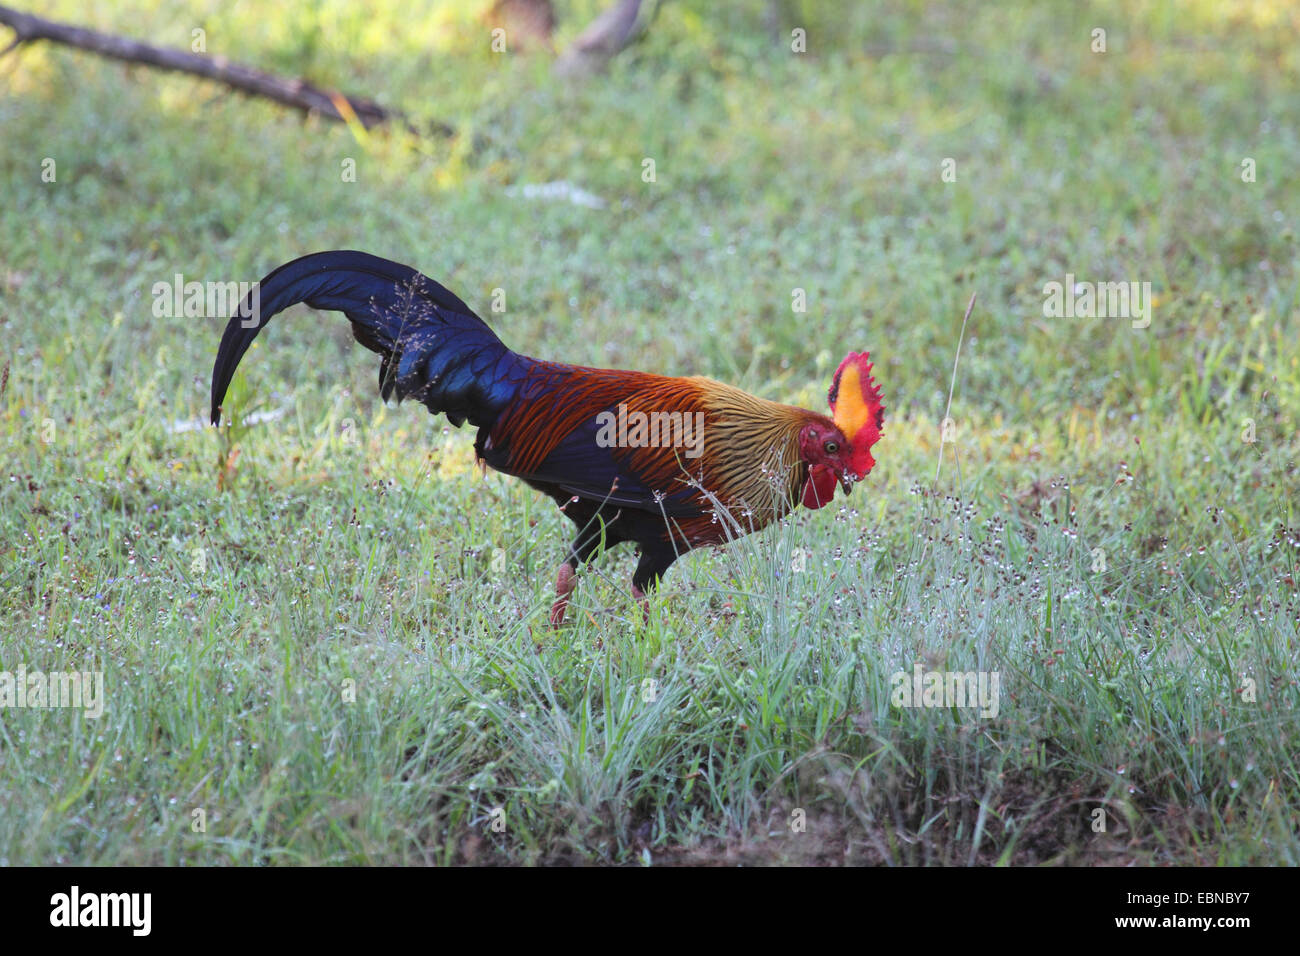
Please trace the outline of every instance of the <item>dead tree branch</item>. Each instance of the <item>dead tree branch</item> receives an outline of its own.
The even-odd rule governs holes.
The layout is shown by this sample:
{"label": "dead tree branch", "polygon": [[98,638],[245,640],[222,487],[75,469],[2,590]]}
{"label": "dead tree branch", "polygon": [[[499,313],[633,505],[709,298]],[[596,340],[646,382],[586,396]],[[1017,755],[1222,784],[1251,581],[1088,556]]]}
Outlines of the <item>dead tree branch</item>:
{"label": "dead tree branch", "polygon": [[[348,95],[316,86],[304,80],[282,77],[215,56],[153,46],[123,37],[52,21],[0,5],[0,23],[11,27],[17,35],[4,52],[24,43],[45,40],[86,50],[129,63],[141,63],[161,69],[191,74],[215,81],[249,94],[263,97],[306,112],[314,112],[336,121],[355,119],[368,129],[385,122],[399,121],[412,126],[399,112],[387,109],[371,99]],[[433,132],[449,136],[453,129],[436,123]]]}
{"label": "dead tree branch", "polygon": [[616,55],[633,42],[645,26],[637,27],[642,0],[618,0],[592,21],[588,26],[557,59],[554,68],[558,74],[568,76],[588,75],[601,69]]}

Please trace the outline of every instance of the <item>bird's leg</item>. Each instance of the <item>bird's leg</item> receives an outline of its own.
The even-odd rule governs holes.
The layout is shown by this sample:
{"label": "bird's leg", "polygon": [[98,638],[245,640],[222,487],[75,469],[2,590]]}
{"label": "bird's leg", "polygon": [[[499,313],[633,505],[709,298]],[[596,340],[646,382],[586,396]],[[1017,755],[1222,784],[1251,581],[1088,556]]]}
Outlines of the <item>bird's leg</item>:
{"label": "bird's leg", "polygon": [[571,593],[575,590],[577,582],[576,568],[570,561],[566,561],[558,567],[556,583],[556,592],[557,598],[550,611],[549,620],[551,627],[557,628],[562,624]]}
{"label": "bird's leg", "polygon": [[639,561],[632,578],[632,595],[641,605],[643,620],[649,621],[649,600],[646,593],[656,588],[664,572],[676,559],[677,555],[670,543],[652,549],[643,548]]}
{"label": "bird's leg", "polygon": [[[620,539],[605,533],[603,522],[598,521],[599,515],[591,516],[577,509],[567,510],[568,506],[579,502],[579,509],[585,504],[575,497],[560,507],[579,525],[579,534],[568,550],[565,561],[558,567],[556,583],[556,600],[549,614],[550,625],[556,629],[562,624],[570,596],[577,586],[577,569],[586,564],[600,548],[617,543]],[[594,521],[598,525],[594,531],[590,526]]]}

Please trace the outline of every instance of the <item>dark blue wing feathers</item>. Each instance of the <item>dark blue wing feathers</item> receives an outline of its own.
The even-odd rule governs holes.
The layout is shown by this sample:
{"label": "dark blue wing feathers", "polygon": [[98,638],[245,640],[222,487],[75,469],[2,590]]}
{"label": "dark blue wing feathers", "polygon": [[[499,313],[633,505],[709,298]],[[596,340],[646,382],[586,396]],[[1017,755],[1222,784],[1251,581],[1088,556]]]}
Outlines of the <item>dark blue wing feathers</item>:
{"label": "dark blue wing feathers", "polygon": [[600,409],[593,409],[590,418],[564,436],[537,466],[528,470],[520,470],[512,461],[508,447],[478,451],[488,465],[499,471],[536,482],[555,485],[564,491],[586,499],[654,511],[660,509],[668,516],[693,516],[700,512],[695,490],[689,484],[689,471],[698,461],[684,460],[681,477],[663,489],[651,488],[636,472],[625,453],[616,448],[604,447],[597,441],[598,425],[595,418]]}

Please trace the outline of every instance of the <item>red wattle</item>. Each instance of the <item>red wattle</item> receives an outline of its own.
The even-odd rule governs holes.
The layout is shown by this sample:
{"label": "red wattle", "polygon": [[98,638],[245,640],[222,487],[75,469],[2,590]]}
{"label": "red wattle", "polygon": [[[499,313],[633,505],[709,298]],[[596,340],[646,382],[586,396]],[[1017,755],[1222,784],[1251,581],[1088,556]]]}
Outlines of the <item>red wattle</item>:
{"label": "red wattle", "polygon": [[803,506],[810,509],[818,509],[830,503],[834,496],[837,480],[833,470],[825,465],[814,465],[810,470],[810,476],[803,489],[802,500]]}

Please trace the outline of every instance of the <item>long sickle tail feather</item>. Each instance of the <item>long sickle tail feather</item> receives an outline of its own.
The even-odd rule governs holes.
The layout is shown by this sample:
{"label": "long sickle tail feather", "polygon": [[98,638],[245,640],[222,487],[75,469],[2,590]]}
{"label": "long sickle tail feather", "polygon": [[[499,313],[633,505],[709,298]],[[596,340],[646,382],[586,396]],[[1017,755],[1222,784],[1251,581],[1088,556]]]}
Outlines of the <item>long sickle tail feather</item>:
{"label": "long sickle tail feather", "polygon": [[225,328],[214,365],[211,389],[211,423],[219,425],[221,405],[239,362],[261,330],[275,314],[301,301],[315,309],[343,311],[351,322],[355,339],[383,357],[379,375],[380,392],[386,401],[395,391],[399,400],[412,395],[459,427],[467,419],[476,426],[490,425],[513,394],[509,372],[519,359],[463,301],[441,285],[410,267],[362,252],[339,250],[308,255],[285,264],[268,274],[242,303]]}

